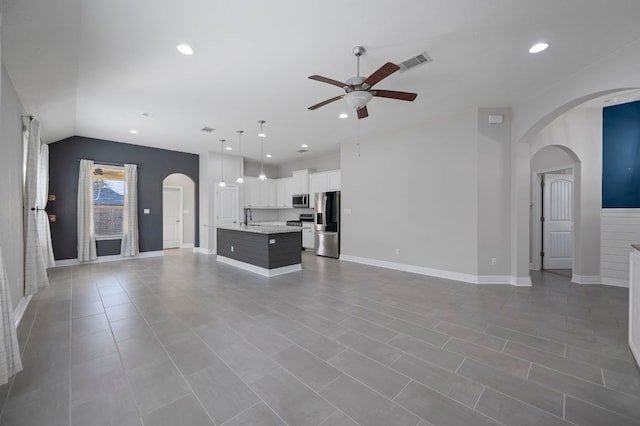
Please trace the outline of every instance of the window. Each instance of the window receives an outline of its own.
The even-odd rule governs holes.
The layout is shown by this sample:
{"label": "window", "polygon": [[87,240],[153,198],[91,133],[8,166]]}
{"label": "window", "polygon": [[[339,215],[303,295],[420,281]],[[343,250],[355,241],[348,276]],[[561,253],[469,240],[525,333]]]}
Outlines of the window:
{"label": "window", "polygon": [[95,165],[93,171],[93,189],[94,221],[95,233],[96,239],[117,239],[122,237],[122,229],[125,185],[124,178],[124,168],[115,166],[111,166]]}

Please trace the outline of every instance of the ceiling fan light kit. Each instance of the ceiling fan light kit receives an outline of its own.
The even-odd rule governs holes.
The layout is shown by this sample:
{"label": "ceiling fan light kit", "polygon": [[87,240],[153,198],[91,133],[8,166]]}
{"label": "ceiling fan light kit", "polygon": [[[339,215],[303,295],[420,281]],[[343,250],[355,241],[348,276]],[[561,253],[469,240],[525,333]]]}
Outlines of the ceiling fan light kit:
{"label": "ceiling fan light kit", "polygon": [[417,93],[401,92],[386,90],[372,90],[373,86],[400,69],[398,65],[388,62],[380,67],[376,71],[366,78],[360,76],[360,57],[366,50],[361,46],[357,46],[352,49],[352,53],[356,56],[357,64],[357,75],[348,79],[345,83],[325,77],[317,75],[312,75],[307,78],[340,87],[346,92],[344,95],[337,96],[314,105],[307,109],[314,110],[340,99],[344,98],[350,106],[356,110],[359,119],[368,117],[367,103],[374,97],[382,97],[399,100],[412,101],[417,97]]}

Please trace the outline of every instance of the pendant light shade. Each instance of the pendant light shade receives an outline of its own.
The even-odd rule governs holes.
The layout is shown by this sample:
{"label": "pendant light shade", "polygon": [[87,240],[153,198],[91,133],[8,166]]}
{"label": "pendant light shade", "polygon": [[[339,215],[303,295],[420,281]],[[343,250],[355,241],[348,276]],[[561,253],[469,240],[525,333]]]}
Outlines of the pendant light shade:
{"label": "pendant light shade", "polygon": [[226,185],[225,181],[224,180],[224,143],[227,141],[223,139],[220,140],[221,144],[221,175],[219,184],[219,187],[225,187]]}
{"label": "pendant light shade", "polygon": [[261,143],[261,172],[259,176],[258,175],[259,180],[263,181],[267,179],[267,177],[265,173],[264,172],[264,152],[263,148],[264,146],[263,142],[266,135],[263,130],[263,126],[265,122],[264,120],[260,120],[259,122],[260,126],[260,133],[257,135],[260,137]]}
{"label": "pendant light shade", "polygon": [[[241,139],[242,133],[245,131],[241,130],[237,130],[237,132],[239,136],[239,154],[242,160],[242,141]],[[243,175],[243,166],[242,169],[240,176],[236,179],[236,183],[237,183],[241,184],[245,182]]]}

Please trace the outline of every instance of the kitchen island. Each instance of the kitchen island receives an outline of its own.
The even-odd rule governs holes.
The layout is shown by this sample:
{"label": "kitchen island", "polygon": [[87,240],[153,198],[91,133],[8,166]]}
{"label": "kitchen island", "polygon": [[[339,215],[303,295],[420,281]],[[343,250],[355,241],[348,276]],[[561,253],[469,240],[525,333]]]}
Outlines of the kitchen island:
{"label": "kitchen island", "polygon": [[270,277],[301,270],[301,228],[288,226],[250,225],[246,226],[217,226],[217,261],[268,277]]}

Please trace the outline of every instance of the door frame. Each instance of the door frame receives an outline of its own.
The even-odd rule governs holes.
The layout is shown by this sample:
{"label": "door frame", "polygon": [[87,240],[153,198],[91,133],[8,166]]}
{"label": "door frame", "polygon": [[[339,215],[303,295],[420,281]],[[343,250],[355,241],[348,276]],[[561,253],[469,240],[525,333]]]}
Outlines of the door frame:
{"label": "door frame", "polygon": [[[531,181],[536,185],[532,188],[531,201],[531,210],[530,214],[531,222],[531,231],[532,251],[530,267],[531,270],[540,271],[543,265],[542,258],[540,255],[543,249],[542,244],[542,238],[543,228],[540,219],[543,215],[542,206],[543,197],[541,185],[543,175],[566,170],[571,170],[571,175],[575,177],[575,164],[568,165],[533,171]],[[572,270],[575,257],[575,235],[572,238]],[[576,193],[574,189],[572,193],[573,200],[572,200],[574,215],[576,210]],[[573,221],[575,229],[575,215]]]}
{"label": "door frame", "polygon": [[[179,238],[178,243],[178,248],[182,248],[183,243],[184,221],[183,215],[184,203],[184,188],[181,186],[167,185],[163,185],[163,213],[164,211],[165,204],[164,197],[164,189],[166,188],[174,190],[177,189],[179,193],[179,213],[178,215],[180,223],[179,232],[178,231]],[[163,250],[164,248],[164,232],[163,234]],[[163,215],[163,230],[164,228],[164,213]]]}

